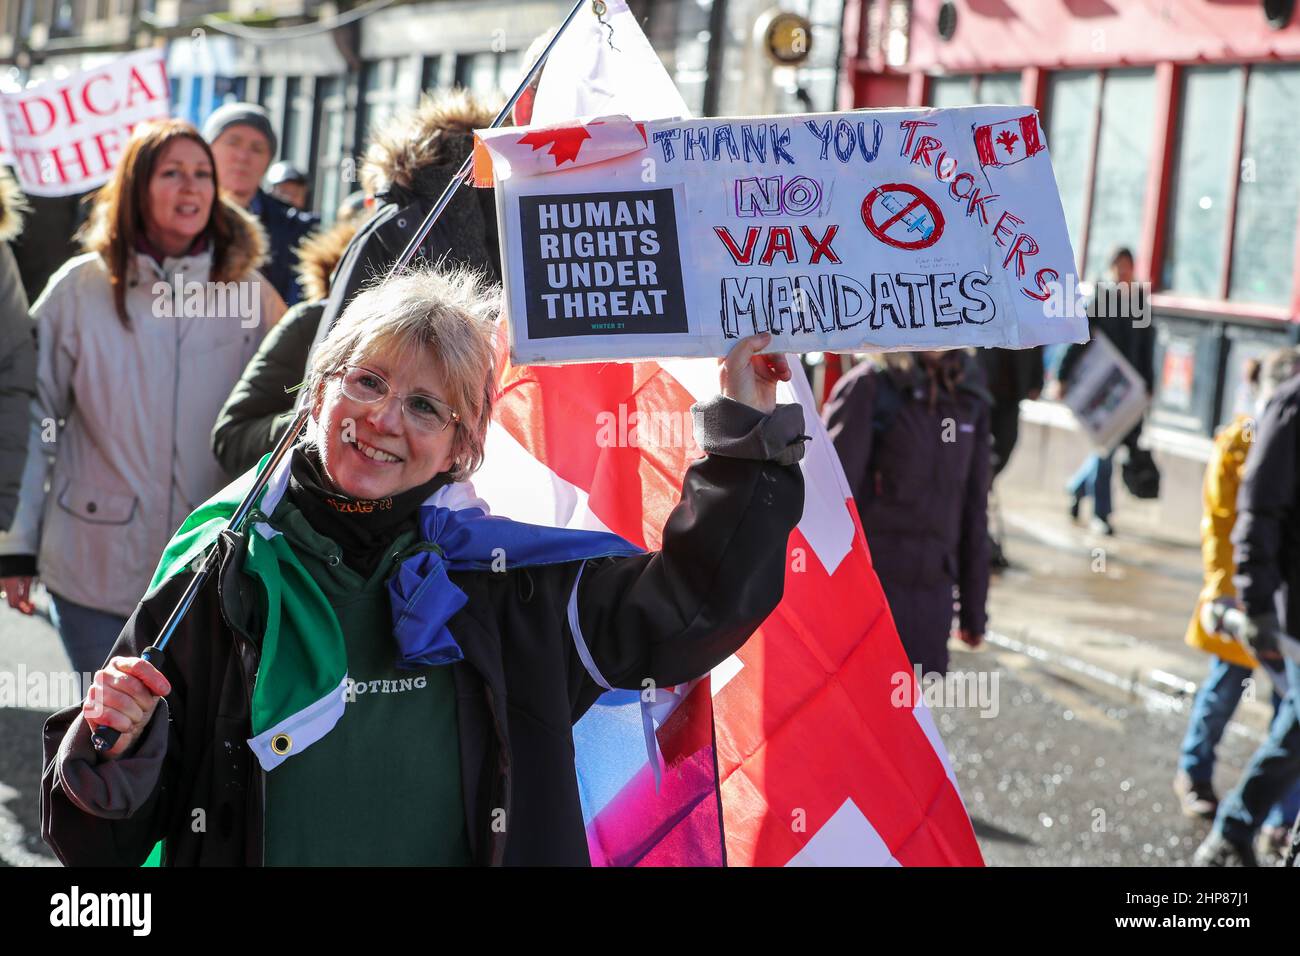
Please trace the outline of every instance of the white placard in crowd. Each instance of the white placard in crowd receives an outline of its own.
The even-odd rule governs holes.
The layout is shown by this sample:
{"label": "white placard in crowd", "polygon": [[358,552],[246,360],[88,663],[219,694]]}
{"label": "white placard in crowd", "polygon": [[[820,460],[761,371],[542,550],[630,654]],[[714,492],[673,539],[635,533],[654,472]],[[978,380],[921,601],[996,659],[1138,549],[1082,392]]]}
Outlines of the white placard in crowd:
{"label": "white placard in crowd", "polygon": [[1106,336],[1098,334],[1091,342],[1080,357],[1063,400],[1074,414],[1081,429],[1095,446],[1105,451],[1113,450],[1143,417],[1149,404],[1145,383],[1140,375]]}
{"label": "white placard in crowd", "polygon": [[47,196],[75,195],[105,184],[121,155],[133,128],[143,121],[169,116],[170,94],[161,48],[152,48],[122,56],[102,66],[36,85],[22,91],[0,95],[0,147],[0,162],[15,168],[23,190],[32,195]]}
{"label": "white placard in crowd", "polygon": [[724,355],[737,337],[771,330],[775,352],[858,351],[986,346],[1020,347],[1087,340],[1084,310],[1061,291],[1075,289],[1074,260],[1049,158],[1033,109],[989,106],[644,122],[611,116],[569,125],[479,131],[475,181],[495,181],[514,360],[522,363]]}

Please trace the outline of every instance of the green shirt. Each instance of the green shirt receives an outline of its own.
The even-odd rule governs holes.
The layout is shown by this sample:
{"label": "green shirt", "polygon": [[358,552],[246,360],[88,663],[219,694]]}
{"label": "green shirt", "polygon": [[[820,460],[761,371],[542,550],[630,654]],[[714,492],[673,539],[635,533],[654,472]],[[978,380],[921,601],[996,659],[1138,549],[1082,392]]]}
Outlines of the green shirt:
{"label": "green shirt", "polygon": [[[271,865],[467,865],[471,862],[462,793],[455,686],[449,665],[400,671],[395,665],[397,645],[392,635],[390,605],[385,580],[394,565],[390,556],[367,581],[341,561],[339,546],[316,532],[286,498],[275,511],[274,522],[324,593],[338,619],[346,644],[351,689],[343,715],[330,734],[266,774],[266,864]],[[408,532],[392,544],[394,554],[416,542],[415,532]]]}

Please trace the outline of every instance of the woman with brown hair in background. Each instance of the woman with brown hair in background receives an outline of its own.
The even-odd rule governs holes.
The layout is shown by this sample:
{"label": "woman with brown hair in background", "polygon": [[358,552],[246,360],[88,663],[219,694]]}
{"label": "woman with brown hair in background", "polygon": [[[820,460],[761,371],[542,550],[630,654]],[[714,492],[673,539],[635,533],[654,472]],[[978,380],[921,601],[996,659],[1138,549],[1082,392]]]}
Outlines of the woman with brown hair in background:
{"label": "woman with brown hair in background", "polygon": [[219,408],[267,330],[284,312],[284,302],[256,270],[266,253],[264,236],[254,219],[219,197],[215,165],[209,147],[190,123],[170,119],[138,127],[110,181],[96,194],[91,214],[79,237],[85,253],[63,264],[32,308],[38,334],[37,399],[33,402],[27,464],[13,528],[0,542],[0,582],[11,607],[32,614],[31,586],[38,573],[52,596],[52,617],[77,674],[96,671],[145,590],[164,546],[185,516],[228,480],[209,449],[208,437]]}

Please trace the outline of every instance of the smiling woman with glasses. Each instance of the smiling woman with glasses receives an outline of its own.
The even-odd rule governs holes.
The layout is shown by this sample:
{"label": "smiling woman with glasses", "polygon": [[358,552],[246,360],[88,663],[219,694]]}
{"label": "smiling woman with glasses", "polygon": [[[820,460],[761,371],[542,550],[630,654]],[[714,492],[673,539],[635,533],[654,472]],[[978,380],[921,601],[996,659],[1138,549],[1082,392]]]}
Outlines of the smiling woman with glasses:
{"label": "smiling woman with glasses", "polygon": [[[588,864],[589,860],[570,728],[608,688],[668,687],[698,678],[737,651],[782,598],[787,540],[803,510],[801,407],[776,404],[776,384],[791,374],[782,356],[758,356],[768,337],[741,339],[720,368],[722,395],[694,406],[695,440],[707,454],[692,465],[658,551],[649,553],[613,534],[528,525],[486,514],[467,479],[481,464],[495,396],[499,291],[469,272],[412,271],[374,286],[354,299],[313,356],[305,385],[311,414],[307,434],[274,474],[241,535],[219,533],[253,473],[190,516],[169,546],[150,592],[129,623],[83,706],[56,713],[48,722],[43,831],[62,860],[71,864],[138,864],[161,839],[163,864]],[[214,550],[219,564],[171,642],[161,671],[141,658],[202,557]],[[123,731],[118,744],[102,758],[90,748],[91,729],[106,725]],[[575,447],[594,442],[598,423],[569,416]],[[522,468],[514,478],[551,496],[552,481]],[[191,807],[208,807],[220,826],[191,828]],[[609,468],[627,459],[609,450]]]}

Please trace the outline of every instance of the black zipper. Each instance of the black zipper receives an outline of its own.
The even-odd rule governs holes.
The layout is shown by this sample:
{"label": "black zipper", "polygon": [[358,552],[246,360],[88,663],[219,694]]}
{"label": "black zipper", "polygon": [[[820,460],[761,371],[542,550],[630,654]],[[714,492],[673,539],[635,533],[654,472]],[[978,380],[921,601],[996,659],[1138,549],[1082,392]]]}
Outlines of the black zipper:
{"label": "black zipper", "polygon": [[[265,774],[262,770],[255,754],[249,753],[250,771],[250,789],[255,786],[260,796],[257,806],[257,819],[255,823],[259,833],[258,854],[259,865],[265,865],[265,811],[266,799]],[[252,659],[246,660],[246,655],[251,655],[254,649],[250,640],[237,629],[232,626],[232,630],[238,643],[237,656],[246,692],[246,704],[250,715],[255,677],[255,669],[251,675],[248,664]]]}

